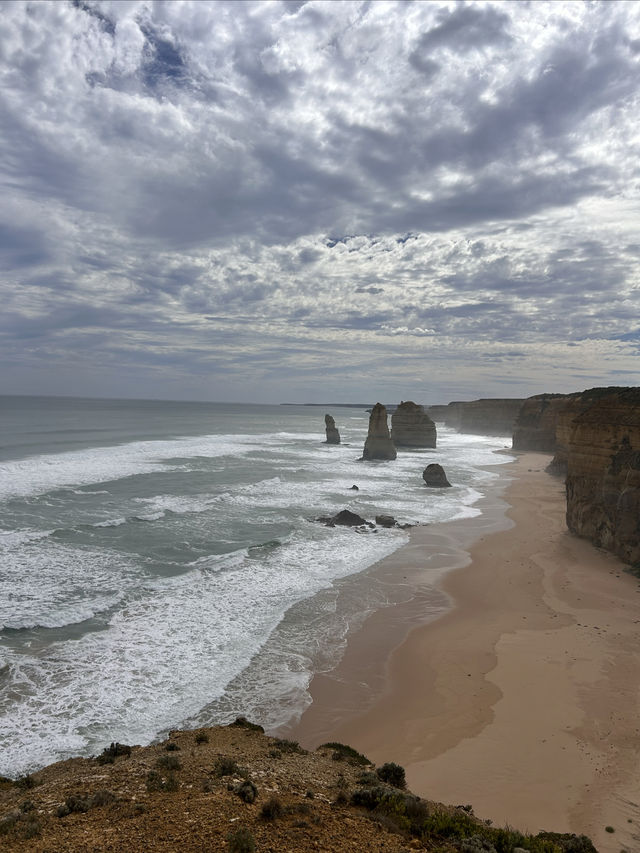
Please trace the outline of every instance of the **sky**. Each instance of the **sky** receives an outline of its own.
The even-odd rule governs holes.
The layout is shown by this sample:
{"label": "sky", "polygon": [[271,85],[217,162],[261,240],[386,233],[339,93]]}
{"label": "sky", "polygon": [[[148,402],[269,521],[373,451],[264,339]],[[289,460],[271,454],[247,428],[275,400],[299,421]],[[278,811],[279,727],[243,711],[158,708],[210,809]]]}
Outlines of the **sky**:
{"label": "sky", "polygon": [[573,391],[600,385],[638,385],[640,369],[640,2],[416,2],[296,0],[265,2],[113,0],[2,1],[0,18],[0,393],[269,402],[413,400],[424,403]]}

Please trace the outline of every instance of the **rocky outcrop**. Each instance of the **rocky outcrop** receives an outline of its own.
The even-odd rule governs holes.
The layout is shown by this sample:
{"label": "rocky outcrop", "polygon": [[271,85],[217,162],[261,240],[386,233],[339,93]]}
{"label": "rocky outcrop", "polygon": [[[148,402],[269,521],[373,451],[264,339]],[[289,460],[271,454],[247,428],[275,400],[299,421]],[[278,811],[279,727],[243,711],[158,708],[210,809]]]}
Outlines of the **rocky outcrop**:
{"label": "rocky outcrop", "polygon": [[335,425],[335,419],[329,414],[325,414],[326,443],[331,444],[340,444],[340,435],[338,430]]}
{"label": "rocky outcrop", "polygon": [[376,403],[372,410],[370,415],[368,432],[363,451],[362,459],[367,461],[376,460],[388,461],[396,459],[397,453],[389,433],[386,408],[381,403]]}
{"label": "rocky outcrop", "polygon": [[429,416],[435,421],[442,422],[447,426],[463,433],[487,435],[512,435],[514,424],[524,400],[520,398],[488,398],[472,401],[454,401],[445,406],[429,406],[428,411]]}
{"label": "rocky outcrop", "polygon": [[339,526],[346,526],[353,527],[364,526],[373,527],[373,524],[357,514],[347,509],[343,509],[331,517],[320,517],[316,520],[330,527]]}
{"label": "rocky outcrop", "polygon": [[427,486],[439,488],[447,487],[451,487],[451,485],[447,478],[444,470],[442,466],[436,463],[432,463],[425,468],[423,472],[423,478]]}
{"label": "rocky outcrop", "polygon": [[514,425],[512,446],[514,450],[525,450],[549,453],[555,453],[557,445],[556,432],[561,415],[581,396],[578,392],[574,394],[543,394],[532,396],[523,402]]}
{"label": "rocky outcrop", "polygon": [[595,544],[613,552],[626,562],[637,565],[640,561],[640,388],[604,388],[584,392],[585,401],[590,404],[573,418],[568,449],[566,490],[567,494],[567,525],[573,533],[589,539]]}
{"label": "rocky outcrop", "polygon": [[425,411],[423,406],[410,401],[402,401],[391,417],[392,428],[391,438],[396,448],[404,447],[411,448],[435,448],[437,436],[435,423]]}

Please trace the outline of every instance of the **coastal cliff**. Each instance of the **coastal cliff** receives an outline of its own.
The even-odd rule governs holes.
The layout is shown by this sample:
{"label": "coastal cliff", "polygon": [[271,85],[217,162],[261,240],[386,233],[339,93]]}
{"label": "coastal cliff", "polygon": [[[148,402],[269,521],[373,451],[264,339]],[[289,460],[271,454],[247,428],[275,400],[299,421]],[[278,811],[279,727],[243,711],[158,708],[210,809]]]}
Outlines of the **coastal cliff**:
{"label": "coastal cliff", "polygon": [[567,525],[571,531],[614,553],[627,563],[636,564],[640,562],[640,388],[602,388],[584,392],[580,402],[585,408],[573,417],[568,445],[566,490],[567,496]]}
{"label": "coastal cliff", "polygon": [[514,425],[512,446],[514,450],[552,453],[556,452],[556,430],[561,412],[566,410],[571,401],[579,398],[580,394],[549,394],[545,393],[530,397],[523,402]]}
{"label": "coastal cliff", "polygon": [[423,406],[410,401],[402,401],[390,418],[392,424],[391,439],[396,447],[424,448],[436,448],[437,435],[435,423],[425,411]]}
{"label": "coastal cliff", "polygon": [[429,416],[435,421],[440,421],[462,433],[489,435],[512,435],[515,422],[521,407],[524,402],[523,398],[486,398],[473,401],[454,401],[445,406],[429,406],[428,411]]}

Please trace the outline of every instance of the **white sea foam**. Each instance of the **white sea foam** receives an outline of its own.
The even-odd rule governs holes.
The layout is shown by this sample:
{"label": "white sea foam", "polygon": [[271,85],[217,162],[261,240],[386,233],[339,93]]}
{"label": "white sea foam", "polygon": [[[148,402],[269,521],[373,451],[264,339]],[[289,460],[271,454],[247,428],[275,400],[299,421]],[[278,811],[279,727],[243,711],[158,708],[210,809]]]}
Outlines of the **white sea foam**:
{"label": "white sea foam", "polygon": [[[338,652],[353,612],[337,606],[331,585],[365,568],[406,541],[407,533],[397,530],[360,535],[351,530],[325,528],[312,519],[347,506],[367,518],[386,512],[407,523],[426,523],[478,513],[477,500],[496,476],[480,467],[498,462],[495,440],[440,434],[438,451],[400,453],[393,465],[358,463],[367,419],[361,418],[342,433],[352,445],[326,446],[321,433],[276,432],[262,435],[227,435],[144,442],[34,458],[0,465],[0,496],[26,496],[23,524],[0,536],[0,622],[10,627],[71,625],[103,612],[106,628],[69,639],[54,631],[31,655],[4,648],[4,687],[0,694],[0,773],[19,773],[71,754],[95,752],[113,739],[145,743],[161,730],[195,717],[211,703],[249,703],[267,720],[275,719],[276,693],[290,693],[290,704],[302,699],[319,649],[327,662]],[[442,463],[454,487],[437,491],[424,488],[421,471],[431,460]],[[141,475],[127,490],[70,488],[44,500],[38,496],[57,487],[88,485]],[[277,630],[289,608],[321,592],[312,607],[282,633]],[[370,606],[366,595],[348,607]],[[96,495],[81,503],[71,495]]]}

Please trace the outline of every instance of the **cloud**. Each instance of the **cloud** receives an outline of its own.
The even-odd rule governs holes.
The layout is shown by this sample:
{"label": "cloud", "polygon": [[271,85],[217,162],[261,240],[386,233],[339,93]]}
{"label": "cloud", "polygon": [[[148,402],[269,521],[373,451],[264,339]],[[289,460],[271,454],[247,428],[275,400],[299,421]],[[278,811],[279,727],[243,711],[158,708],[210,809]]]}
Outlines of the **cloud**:
{"label": "cloud", "polygon": [[[603,383],[610,372],[630,370],[638,342],[625,336],[638,299],[637,160],[634,154],[640,91],[640,12],[635,4],[509,3],[226,2],[166,3],[81,1],[6,4],[0,23],[0,101],[3,210],[0,214],[0,251],[8,274],[0,286],[6,316],[0,353],[13,368],[5,388],[41,388],[33,377],[49,374],[69,383],[73,364],[103,363],[104,388],[114,389],[124,368],[131,388],[136,375],[154,374],[153,394],[166,397],[158,367],[162,363],[167,386],[198,398],[240,393],[237,378],[260,365],[262,384],[242,384],[241,393],[265,399],[300,371],[326,384],[328,366],[376,364],[370,374],[389,386],[414,371],[426,383],[425,363],[449,364],[448,376],[461,376],[457,393],[476,393],[480,383],[512,383],[515,365],[528,391],[546,390],[550,351],[568,366],[564,382],[573,382],[569,365],[599,365]],[[359,397],[356,377],[349,373],[344,394]],[[475,347],[482,347],[487,370],[479,368]]]}

